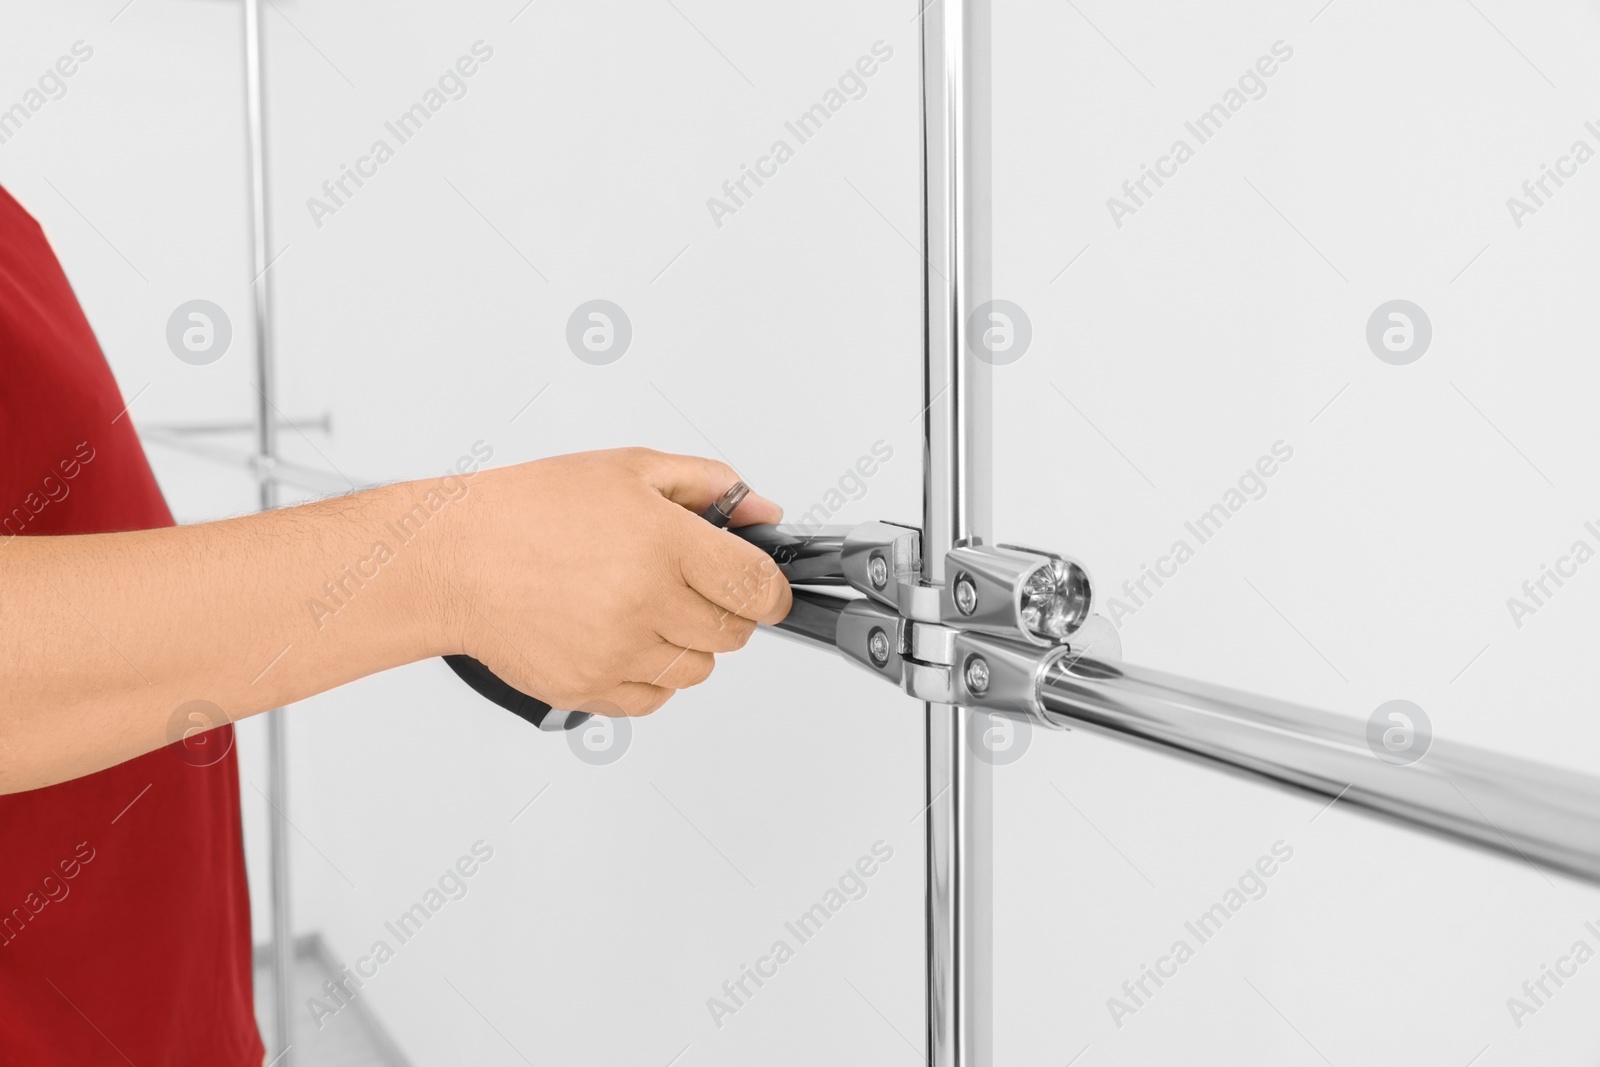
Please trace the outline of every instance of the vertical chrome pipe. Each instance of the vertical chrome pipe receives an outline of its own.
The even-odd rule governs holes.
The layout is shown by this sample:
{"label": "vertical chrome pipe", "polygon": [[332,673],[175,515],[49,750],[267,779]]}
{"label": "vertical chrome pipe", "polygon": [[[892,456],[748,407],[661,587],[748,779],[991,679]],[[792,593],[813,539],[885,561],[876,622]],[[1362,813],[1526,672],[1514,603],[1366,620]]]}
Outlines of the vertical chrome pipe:
{"label": "vertical chrome pipe", "polygon": [[[277,428],[269,266],[270,258],[263,63],[259,0],[244,0],[247,145],[251,200],[251,243],[256,386],[257,473],[262,511],[278,505],[278,489],[274,469],[277,452]],[[277,1056],[273,1067],[291,1067],[290,1009],[293,950],[288,853],[287,739],[284,709],[276,709],[267,714],[268,750],[269,850],[272,921],[273,1047]]]}
{"label": "vertical chrome pipe", "polygon": [[[991,537],[991,410],[989,366],[977,359],[964,341],[965,325],[991,292],[992,235],[991,230],[989,0],[926,0],[921,12],[923,97],[924,371],[924,562],[928,581],[943,582],[943,552],[957,541]],[[969,710],[930,703],[925,707],[927,1053],[930,1067],[988,1067],[992,1058],[992,766],[977,758],[966,740]]]}

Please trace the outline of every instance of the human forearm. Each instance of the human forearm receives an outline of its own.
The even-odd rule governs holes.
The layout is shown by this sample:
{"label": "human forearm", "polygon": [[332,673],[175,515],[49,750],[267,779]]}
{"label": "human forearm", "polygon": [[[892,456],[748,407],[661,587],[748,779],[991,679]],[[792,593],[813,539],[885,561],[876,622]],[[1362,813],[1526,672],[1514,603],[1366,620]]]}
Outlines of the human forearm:
{"label": "human forearm", "polygon": [[118,534],[10,539],[0,549],[0,793],[33,788],[112,765],[169,742],[169,723],[182,704],[206,700],[236,720],[394,666],[450,651],[443,592],[445,551],[467,500],[428,511],[425,496],[438,482],[413,482],[387,486],[342,498],[214,523]]}

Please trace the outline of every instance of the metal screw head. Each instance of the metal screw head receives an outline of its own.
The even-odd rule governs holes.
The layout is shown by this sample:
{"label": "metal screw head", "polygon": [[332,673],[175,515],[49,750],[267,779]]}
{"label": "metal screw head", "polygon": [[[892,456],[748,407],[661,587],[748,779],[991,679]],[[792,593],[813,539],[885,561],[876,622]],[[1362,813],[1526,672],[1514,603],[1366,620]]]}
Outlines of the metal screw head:
{"label": "metal screw head", "polygon": [[976,587],[971,578],[963,574],[957,577],[954,589],[954,601],[958,610],[964,615],[972,615],[976,609],[978,597]]}
{"label": "metal screw head", "polygon": [[868,576],[874,588],[881,590],[886,587],[888,580],[888,567],[887,562],[883,555],[878,553],[874,553],[869,557],[868,570]]}
{"label": "metal screw head", "polygon": [[968,661],[965,668],[965,679],[968,690],[975,695],[980,695],[986,692],[990,683],[990,677],[989,664],[980,656],[973,656]]}
{"label": "metal screw head", "polygon": [[875,665],[882,667],[886,665],[889,659],[891,650],[890,642],[884,630],[880,628],[874,628],[870,633],[868,639],[868,649],[869,655]]}

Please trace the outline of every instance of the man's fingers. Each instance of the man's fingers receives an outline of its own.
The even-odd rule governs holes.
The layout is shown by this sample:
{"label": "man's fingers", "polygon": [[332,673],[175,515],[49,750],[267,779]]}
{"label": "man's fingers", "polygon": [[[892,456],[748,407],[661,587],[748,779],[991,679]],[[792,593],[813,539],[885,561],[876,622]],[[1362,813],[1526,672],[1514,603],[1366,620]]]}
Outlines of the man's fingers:
{"label": "man's fingers", "polygon": [[704,682],[714,670],[715,660],[711,653],[686,647],[679,647],[664,641],[642,658],[638,665],[626,673],[626,679],[672,690],[686,689]]}
{"label": "man's fingers", "polygon": [[730,653],[744,648],[756,628],[756,623],[710,601],[694,589],[684,588],[677,593],[677,607],[655,624],[658,635],[671,645],[712,653]]}
{"label": "man's fingers", "polygon": [[[719,609],[751,621],[772,624],[784,619],[793,601],[787,582],[769,556],[731,535],[701,523],[680,542],[680,568],[686,583]],[[740,478],[729,465],[708,458],[647,451],[642,461],[642,474],[665,498],[697,516],[724,494]],[[733,525],[776,523],[783,515],[777,504],[752,492],[734,510]],[[692,640],[686,647],[701,647]]]}
{"label": "man's fingers", "polygon": [[683,535],[678,541],[679,567],[686,584],[717,607],[752,621],[771,625],[783,620],[792,606],[792,594],[787,581],[770,556],[727,531],[718,530],[702,522],[684,524]]}
{"label": "man's fingers", "polygon": [[[705,510],[741,479],[737,472],[725,463],[708,458],[650,451],[644,451],[641,463],[641,472],[649,483],[667,499],[697,514]],[[782,509],[775,503],[752,491],[734,511],[733,526],[777,522],[782,518]]]}
{"label": "man's fingers", "polygon": [[733,527],[779,523],[783,516],[783,509],[776,503],[758,494],[752,490],[735,509],[729,525]]}
{"label": "man's fingers", "polygon": [[663,687],[637,682],[622,682],[599,697],[583,702],[576,710],[608,717],[635,717],[647,715],[657,710],[670,699],[674,691]]}

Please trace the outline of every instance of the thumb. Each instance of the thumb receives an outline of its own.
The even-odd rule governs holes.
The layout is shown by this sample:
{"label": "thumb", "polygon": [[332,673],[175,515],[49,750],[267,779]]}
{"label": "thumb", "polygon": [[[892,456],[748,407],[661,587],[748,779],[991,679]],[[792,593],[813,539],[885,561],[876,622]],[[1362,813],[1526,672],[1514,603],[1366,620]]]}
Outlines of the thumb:
{"label": "thumb", "polygon": [[[696,513],[702,512],[742,479],[730,465],[709,458],[668,453],[652,452],[648,456],[641,472],[648,483],[670,501]],[[731,526],[778,523],[782,517],[782,508],[774,502],[751,491],[735,510]]]}

